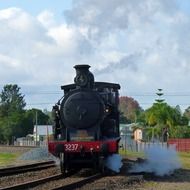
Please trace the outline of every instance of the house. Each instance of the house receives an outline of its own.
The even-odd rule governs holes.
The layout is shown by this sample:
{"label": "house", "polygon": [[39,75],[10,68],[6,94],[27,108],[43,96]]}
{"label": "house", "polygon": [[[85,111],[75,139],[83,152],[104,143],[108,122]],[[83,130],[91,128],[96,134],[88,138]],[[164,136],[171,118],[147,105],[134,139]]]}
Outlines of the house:
{"label": "house", "polygon": [[120,135],[131,135],[133,130],[133,125],[135,124],[120,124],[119,129],[120,127]]}
{"label": "house", "polygon": [[136,128],[135,128],[133,132],[134,140],[137,141],[142,141],[143,139],[143,129],[138,127]]}

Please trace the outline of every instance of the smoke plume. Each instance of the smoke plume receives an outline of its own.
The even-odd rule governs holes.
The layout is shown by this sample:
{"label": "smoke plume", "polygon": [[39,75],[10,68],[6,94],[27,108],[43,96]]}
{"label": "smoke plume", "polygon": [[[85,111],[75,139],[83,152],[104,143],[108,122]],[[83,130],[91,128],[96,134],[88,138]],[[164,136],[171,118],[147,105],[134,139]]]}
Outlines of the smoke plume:
{"label": "smoke plume", "polygon": [[143,163],[137,164],[129,171],[132,172],[149,172],[153,173],[158,176],[160,176],[169,175],[173,173],[175,169],[179,169],[181,166],[177,153],[174,147],[168,147],[154,146],[145,150],[145,154],[147,158],[147,160]]}
{"label": "smoke plume", "polygon": [[114,154],[110,156],[106,159],[106,164],[105,164],[107,168],[111,169],[111,170],[116,172],[119,173],[120,169],[122,166],[122,159],[120,155],[118,154]]}

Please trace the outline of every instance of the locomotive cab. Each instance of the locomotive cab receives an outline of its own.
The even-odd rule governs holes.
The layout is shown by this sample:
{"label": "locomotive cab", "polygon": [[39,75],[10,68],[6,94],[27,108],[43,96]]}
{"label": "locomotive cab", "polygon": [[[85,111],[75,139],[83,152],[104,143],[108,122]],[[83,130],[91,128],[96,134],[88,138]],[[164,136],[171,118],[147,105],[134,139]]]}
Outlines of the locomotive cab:
{"label": "locomotive cab", "polygon": [[54,141],[49,142],[48,146],[51,153],[59,157],[62,171],[64,173],[76,168],[91,167],[103,169],[105,165],[104,162],[107,156],[118,152],[119,130],[119,113],[118,109],[119,99],[119,95],[118,91],[120,88],[119,84],[100,82],[95,82],[93,74],[89,71],[90,65],[77,65],[74,67],[76,70],[76,76],[74,79],[74,84],[61,86],[61,88],[64,92],[64,98],[53,107],[54,123]]}

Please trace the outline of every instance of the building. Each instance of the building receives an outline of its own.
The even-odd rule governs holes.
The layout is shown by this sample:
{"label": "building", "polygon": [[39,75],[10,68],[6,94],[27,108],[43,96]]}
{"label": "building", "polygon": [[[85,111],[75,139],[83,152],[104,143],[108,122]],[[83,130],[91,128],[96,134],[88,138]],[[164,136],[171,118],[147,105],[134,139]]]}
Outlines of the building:
{"label": "building", "polygon": [[139,128],[135,128],[137,129],[134,129],[133,133],[134,137],[134,140],[137,141],[142,141],[143,139],[143,129]]}
{"label": "building", "polygon": [[37,138],[37,141],[43,141],[47,140],[47,137],[53,134],[53,130],[52,125],[34,125],[34,127],[33,136],[35,142]]}
{"label": "building", "polygon": [[132,140],[133,132],[133,128],[134,124],[120,124],[120,134],[121,138],[120,142],[120,146],[124,148],[122,149],[127,149],[127,146],[131,144],[132,144],[133,138]]}

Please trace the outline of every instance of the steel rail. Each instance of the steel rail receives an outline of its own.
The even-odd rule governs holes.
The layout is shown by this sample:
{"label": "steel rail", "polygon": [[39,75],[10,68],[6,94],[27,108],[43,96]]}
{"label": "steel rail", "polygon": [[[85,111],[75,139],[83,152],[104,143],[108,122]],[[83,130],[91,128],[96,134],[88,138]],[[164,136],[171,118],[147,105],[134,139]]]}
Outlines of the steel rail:
{"label": "steel rail", "polygon": [[54,175],[44,178],[43,178],[36,180],[31,181],[18,184],[6,187],[0,188],[0,190],[15,190],[30,189],[28,188],[34,187],[38,185],[42,184],[46,182],[49,182],[51,180],[57,180],[63,178],[63,175],[61,174],[56,174],[58,175]]}
{"label": "steel rail", "polygon": [[65,185],[55,188],[51,189],[54,190],[71,190],[82,187],[82,186],[86,185],[86,184],[94,181],[103,177],[104,175],[100,173],[96,174],[92,176],[86,178],[76,182],[74,182],[70,184]]}
{"label": "steel rail", "polygon": [[30,171],[35,171],[43,169],[47,169],[48,168],[53,167],[55,166],[55,162],[53,161],[42,161],[44,162],[40,162],[29,164],[23,165],[10,167],[2,168],[0,170],[0,176],[6,176],[15,174],[22,173]]}

